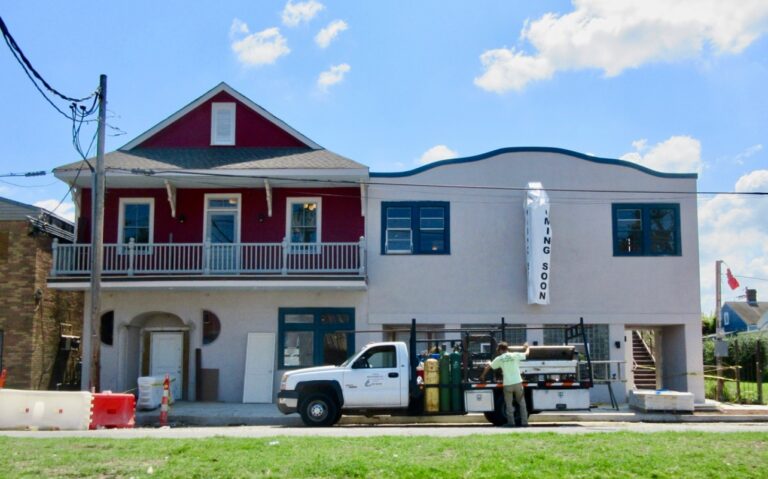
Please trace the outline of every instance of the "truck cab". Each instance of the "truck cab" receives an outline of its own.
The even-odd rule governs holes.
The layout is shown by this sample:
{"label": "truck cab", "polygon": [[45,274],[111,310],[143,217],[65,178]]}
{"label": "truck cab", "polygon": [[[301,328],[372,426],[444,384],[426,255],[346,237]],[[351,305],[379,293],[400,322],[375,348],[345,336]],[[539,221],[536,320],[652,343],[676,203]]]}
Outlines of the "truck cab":
{"label": "truck cab", "polygon": [[283,375],[278,396],[278,408],[285,414],[299,412],[305,424],[312,426],[328,426],[338,421],[342,410],[382,410],[407,408],[409,403],[409,385],[410,377],[409,356],[406,344],[401,342],[381,342],[368,345],[339,366],[327,366],[289,371]]}

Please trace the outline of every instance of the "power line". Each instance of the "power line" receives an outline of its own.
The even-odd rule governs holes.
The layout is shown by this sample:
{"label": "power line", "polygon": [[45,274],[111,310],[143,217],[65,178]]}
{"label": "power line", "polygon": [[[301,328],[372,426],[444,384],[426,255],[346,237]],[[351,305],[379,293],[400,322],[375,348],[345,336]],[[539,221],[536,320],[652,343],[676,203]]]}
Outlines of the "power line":
{"label": "power line", "polygon": [[[43,84],[48,91],[66,101],[77,103],[83,102],[95,96],[96,92],[84,98],[75,98],[64,95],[54,88],[39,74],[25,55],[9,31],[1,16],[0,19],[0,29],[6,43],[16,59],[21,65],[23,69]],[[33,83],[37,84],[33,78]]]}
{"label": "power line", "polygon": [[1,179],[2,178],[7,177],[32,177],[43,176],[47,175],[47,171],[31,171],[29,172],[0,174]]}
{"label": "power line", "polygon": [[[526,192],[528,187],[480,185],[407,183],[399,182],[379,182],[347,180],[338,180],[314,178],[290,178],[261,175],[247,175],[213,172],[205,172],[181,169],[175,170],[157,171],[153,169],[109,167],[109,171],[121,171],[140,176],[173,176],[179,174],[183,174],[195,176],[269,180],[276,181],[299,181],[326,184],[348,184],[353,185],[410,187],[432,189],[453,189]],[[658,190],[635,190],[560,188],[544,188],[548,192],[571,193],[619,194],[639,194],[672,195],[676,197],[693,195],[702,196],[730,195],[735,196],[768,196],[768,192],[701,191],[689,192]]]}

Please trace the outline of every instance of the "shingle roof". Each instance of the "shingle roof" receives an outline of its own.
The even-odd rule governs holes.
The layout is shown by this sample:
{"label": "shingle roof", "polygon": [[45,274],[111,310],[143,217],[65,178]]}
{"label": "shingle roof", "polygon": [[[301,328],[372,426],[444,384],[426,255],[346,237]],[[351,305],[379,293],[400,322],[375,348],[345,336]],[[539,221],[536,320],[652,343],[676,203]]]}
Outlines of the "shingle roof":
{"label": "shingle roof", "polygon": [[[146,169],[165,170],[188,169],[366,169],[366,166],[325,149],[293,148],[228,148],[135,148],[129,151],[118,150],[105,155],[105,167],[117,169]],[[54,172],[73,170],[88,166],[81,161],[57,167]]]}

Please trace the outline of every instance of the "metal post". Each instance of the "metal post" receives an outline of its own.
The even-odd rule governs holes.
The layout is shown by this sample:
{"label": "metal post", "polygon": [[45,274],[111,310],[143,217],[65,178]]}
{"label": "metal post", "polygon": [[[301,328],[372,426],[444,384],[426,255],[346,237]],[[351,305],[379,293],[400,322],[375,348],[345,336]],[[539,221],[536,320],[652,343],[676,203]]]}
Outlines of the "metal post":
{"label": "metal post", "polygon": [[107,101],[107,76],[103,74],[100,77],[98,122],[96,167],[93,173],[91,241],[90,323],[90,334],[85,334],[86,326],[83,336],[83,367],[89,369],[82,374],[82,390],[99,389],[100,327],[101,296],[101,278],[103,266],[103,233],[104,211],[105,181],[104,155],[105,147],[105,132]]}
{"label": "metal post", "polygon": [[[740,382],[741,378],[740,376],[741,366],[740,364],[733,365],[736,385],[736,392],[737,402],[740,403],[742,402]],[[734,352],[736,360],[740,362],[738,358],[741,358],[740,353],[739,342],[737,339],[734,343]]]}
{"label": "metal post", "polygon": [[[716,260],[716,279],[715,283],[716,289],[716,343],[715,351],[717,351],[717,342],[722,340],[724,335],[722,330],[721,313],[721,270],[722,260]],[[723,389],[724,383],[722,379],[723,374],[722,365],[722,358],[717,354],[715,354],[717,383],[716,384],[716,401],[723,401]]]}
{"label": "metal post", "polygon": [[763,392],[763,380],[762,382],[763,372],[762,349],[761,342],[759,337],[756,343],[756,375],[757,395],[757,399],[759,404],[763,404],[764,397]]}

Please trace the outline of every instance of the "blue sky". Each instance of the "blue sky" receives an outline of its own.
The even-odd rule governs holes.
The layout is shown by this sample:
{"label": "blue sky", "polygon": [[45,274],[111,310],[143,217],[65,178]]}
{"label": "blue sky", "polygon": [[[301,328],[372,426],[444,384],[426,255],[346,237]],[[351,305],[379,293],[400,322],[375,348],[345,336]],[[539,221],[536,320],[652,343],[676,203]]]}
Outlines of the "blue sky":
{"label": "blue sky", "polygon": [[[680,0],[673,3],[659,0],[619,1],[600,0],[515,2],[505,1],[342,2],[328,1],[135,2],[5,2],[0,13],[17,41],[38,70],[54,87],[71,96],[84,96],[96,89],[99,73],[108,74],[109,121],[127,134],[108,138],[107,151],[114,150],[223,80],[321,145],[380,171],[409,169],[430,160],[473,155],[506,146],[556,146],[609,158],[624,158],[661,171],[700,172],[699,191],[768,191],[768,1]],[[699,201],[702,311],[714,310],[714,260],[724,259],[744,285],[756,288],[761,299],[768,291],[768,198],[721,196],[702,196]],[[71,145],[70,124],[45,103],[4,46],[0,55],[0,93],[5,114],[0,117],[0,173],[50,169],[78,158]],[[54,208],[67,189],[50,176],[30,179],[1,178],[0,195]],[[68,200],[57,211],[68,216],[73,210]],[[725,293],[725,300],[735,299],[743,290]]]}

